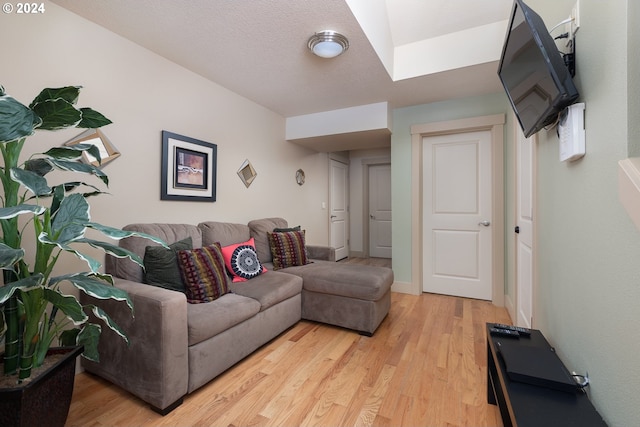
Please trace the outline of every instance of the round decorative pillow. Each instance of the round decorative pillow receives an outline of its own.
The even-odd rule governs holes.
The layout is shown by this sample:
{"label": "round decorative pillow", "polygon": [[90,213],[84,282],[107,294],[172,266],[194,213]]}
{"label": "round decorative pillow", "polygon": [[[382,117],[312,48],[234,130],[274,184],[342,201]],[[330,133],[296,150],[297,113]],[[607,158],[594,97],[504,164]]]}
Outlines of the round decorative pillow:
{"label": "round decorative pillow", "polygon": [[246,245],[241,245],[236,248],[231,255],[230,264],[233,271],[237,276],[247,279],[251,279],[261,274],[262,272],[262,267],[258,259],[256,251],[252,246]]}

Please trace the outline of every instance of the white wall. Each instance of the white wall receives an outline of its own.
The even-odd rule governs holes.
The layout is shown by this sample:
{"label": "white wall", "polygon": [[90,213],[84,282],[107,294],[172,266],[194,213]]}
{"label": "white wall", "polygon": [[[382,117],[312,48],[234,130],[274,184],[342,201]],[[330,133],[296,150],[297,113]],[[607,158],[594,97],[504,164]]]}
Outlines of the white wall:
{"label": "white wall", "polygon": [[[309,243],[327,244],[328,229],[325,211],[321,211],[321,203],[327,200],[328,167],[327,156],[285,141],[285,122],[284,118],[181,67],[53,4],[47,3],[44,15],[3,15],[0,19],[1,84],[11,96],[28,105],[42,88],[72,85],[83,85],[78,105],[91,107],[103,113],[114,122],[102,130],[123,155],[103,168],[110,178],[109,195],[92,199],[92,220],[119,227],[134,222],[183,222],[195,224],[201,221],[216,220],[243,223],[255,218],[281,216],[306,228]],[[162,129],[218,144],[217,199],[216,203],[160,201],[161,133]],[[54,133],[41,130],[27,141],[25,154],[44,151],[53,145],[59,145],[83,131],[75,129]],[[259,175],[248,190],[235,173],[246,158],[250,159]],[[307,180],[303,187],[295,183],[295,170],[304,168]],[[63,269],[78,269],[76,261],[64,261]]]}

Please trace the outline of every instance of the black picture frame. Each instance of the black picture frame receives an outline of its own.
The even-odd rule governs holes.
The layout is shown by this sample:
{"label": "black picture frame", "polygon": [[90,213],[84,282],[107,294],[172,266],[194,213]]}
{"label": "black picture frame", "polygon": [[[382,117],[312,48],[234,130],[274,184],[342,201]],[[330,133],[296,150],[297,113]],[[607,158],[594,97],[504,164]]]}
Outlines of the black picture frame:
{"label": "black picture frame", "polygon": [[217,147],[218,145],[163,130],[162,135],[161,184],[161,200],[216,202]]}

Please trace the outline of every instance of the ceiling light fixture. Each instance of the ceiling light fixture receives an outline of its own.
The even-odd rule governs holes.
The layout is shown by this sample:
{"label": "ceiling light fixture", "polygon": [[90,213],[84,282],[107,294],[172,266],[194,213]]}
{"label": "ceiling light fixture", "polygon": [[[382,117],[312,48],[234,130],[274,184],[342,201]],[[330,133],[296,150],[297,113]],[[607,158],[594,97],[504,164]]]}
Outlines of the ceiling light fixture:
{"label": "ceiling light fixture", "polygon": [[338,56],[347,50],[349,46],[349,40],[344,36],[334,31],[327,31],[316,32],[308,41],[308,48],[317,56],[325,58],[332,58]]}

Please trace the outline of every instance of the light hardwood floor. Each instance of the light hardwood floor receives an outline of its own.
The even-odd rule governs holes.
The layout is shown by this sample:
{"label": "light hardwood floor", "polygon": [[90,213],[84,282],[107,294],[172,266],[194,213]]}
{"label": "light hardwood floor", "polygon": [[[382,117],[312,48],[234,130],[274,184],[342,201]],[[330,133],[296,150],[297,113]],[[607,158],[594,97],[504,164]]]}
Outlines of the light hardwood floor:
{"label": "light hardwood floor", "polygon": [[185,398],[182,405],[164,417],[155,413],[142,401],[104,380],[86,373],[77,375],[71,408],[67,422],[68,426],[378,426],[501,426],[498,410],[486,402],[486,322],[510,323],[506,309],[493,306],[490,302],[427,294],[416,296],[393,293],[390,313],[372,337],[363,337],[351,331],[312,322],[302,321],[205,386]]}

